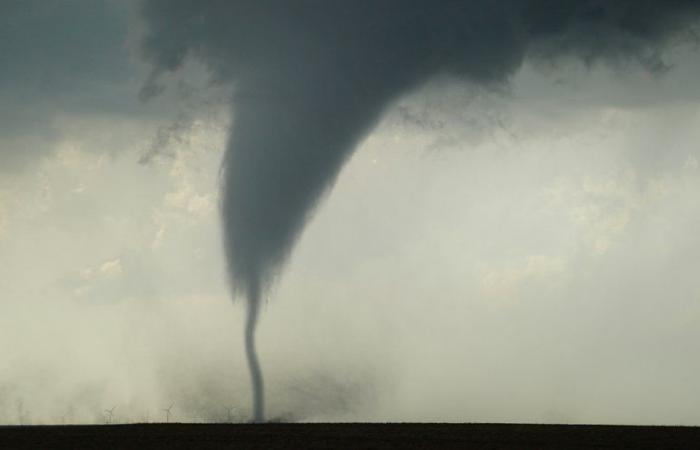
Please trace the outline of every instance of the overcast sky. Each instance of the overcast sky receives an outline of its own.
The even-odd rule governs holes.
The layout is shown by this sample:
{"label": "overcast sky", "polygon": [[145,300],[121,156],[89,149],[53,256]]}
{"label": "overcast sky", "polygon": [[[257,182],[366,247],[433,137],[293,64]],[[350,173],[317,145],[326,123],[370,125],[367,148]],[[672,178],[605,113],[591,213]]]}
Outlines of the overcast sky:
{"label": "overcast sky", "polygon": [[[301,233],[283,270],[265,295],[258,332],[258,349],[265,375],[268,417],[307,421],[483,421],[700,425],[700,358],[700,147],[700,54],[693,42],[674,42],[663,49],[664,70],[653,70],[636,60],[590,62],[575,57],[549,58],[529,54],[499,85],[485,85],[475,78],[438,73],[391,99],[363,135]],[[163,421],[162,409],[172,404],[175,421],[224,421],[231,406],[237,421],[249,419],[251,395],[243,345],[244,306],[231,300],[219,210],[222,157],[234,138],[237,108],[228,103],[232,87],[203,60],[186,60],[177,72],[160,74],[157,84],[140,42],[148,26],[137,2],[66,0],[58,2],[3,2],[0,6],[0,345],[0,423],[102,423],[104,410],[116,406],[115,421]]]}

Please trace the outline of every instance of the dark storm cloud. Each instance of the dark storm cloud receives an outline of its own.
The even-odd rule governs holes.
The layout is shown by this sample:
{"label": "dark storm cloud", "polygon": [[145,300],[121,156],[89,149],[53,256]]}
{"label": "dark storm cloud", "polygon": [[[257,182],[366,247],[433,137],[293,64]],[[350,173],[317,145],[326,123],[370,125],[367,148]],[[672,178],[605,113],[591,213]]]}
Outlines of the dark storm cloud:
{"label": "dark storm cloud", "polygon": [[0,59],[3,69],[0,73],[0,82],[4,88],[9,86],[33,91],[33,95],[66,96],[78,93],[92,83],[106,80],[117,81],[130,75],[121,64],[127,57],[124,39],[126,32],[126,11],[115,2],[74,0],[41,2],[37,1],[9,1],[0,4],[1,37],[0,44]]}
{"label": "dark storm cloud", "polygon": [[49,152],[56,140],[62,136],[62,130],[56,119],[65,117],[134,116],[163,115],[159,105],[142,105],[137,96],[139,87],[143,82],[129,44],[130,30],[134,29],[133,2],[113,0],[63,0],[59,1],[10,0],[0,2],[0,173],[26,169],[36,158]]}
{"label": "dark storm cloud", "polygon": [[[145,52],[156,67],[155,73],[177,70],[189,55],[207,64],[216,81],[234,83],[235,117],[224,165],[226,171],[223,210],[233,284],[244,291],[253,283],[267,284],[279,269],[311,211],[359,140],[368,132],[391,101],[438,73],[451,74],[477,83],[490,84],[505,82],[528,55],[539,59],[570,55],[591,63],[600,60],[613,62],[634,61],[653,72],[667,69],[660,54],[667,43],[691,37],[699,9],[696,1],[480,1],[464,2],[392,1],[369,2],[323,1],[155,1],[147,1],[143,10],[149,29],[144,44]],[[157,91],[153,83],[144,90]]]}
{"label": "dark storm cloud", "polygon": [[124,92],[124,85],[133,75],[129,70],[127,46],[125,40],[127,33],[127,10],[123,3],[108,1],[73,0],[59,1],[26,1],[8,0],[0,3],[0,170],[10,170],[21,166],[39,153],[46,151],[49,142],[57,132],[52,123],[55,115],[77,113],[102,113],[128,110],[133,103]]}

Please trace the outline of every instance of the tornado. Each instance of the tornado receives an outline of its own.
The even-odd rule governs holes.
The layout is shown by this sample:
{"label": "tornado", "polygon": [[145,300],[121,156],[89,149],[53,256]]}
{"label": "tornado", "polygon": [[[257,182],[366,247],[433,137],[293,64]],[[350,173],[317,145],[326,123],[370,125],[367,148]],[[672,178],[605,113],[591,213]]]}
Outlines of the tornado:
{"label": "tornado", "polygon": [[391,0],[143,0],[141,7],[144,29],[141,50],[154,69],[142,91],[144,98],[158,93],[161,74],[178,71],[189,59],[206,65],[213,83],[231,85],[233,93],[230,100],[233,119],[222,164],[222,224],[229,277],[234,299],[244,299],[246,310],[245,347],[253,388],[253,421],[265,421],[263,374],[254,342],[263,295],[280,275],[302,230],[356,146],[372,129],[392,102],[436,75],[446,75],[479,86],[503,86],[526,60],[549,63],[563,57],[577,58],[587,64],[632,63],[659,75],[669,68],[662,55],[671,44],[697,39],[700,6],[696,0],[473,0],[469,1]]}
{"label": "tornado", "polygon": [[248,299],[244,341],[246,357],[250,372],[253,395],[253,422],[263,422],[265,417],[264,392],[264,387],[263,378],[255,343],[255,333],[257,325],[260,305],[260,294],[258,285],[251,286],[247,299]]}
{"label": "tornado", "polygon": [[[281,96],[270,96],[268,91],[261,88],[249,91],[266,93],[239,95],[235,101],[236,107],[233,128],[223,161],[222,216],[229,273],[235,296],[246,299],[245,347],[253,388],[253,416],[255,421],[264,421],[263,380],[255,345],[255,332],[260,310],[261,295],[277,276],[311,210],[338,173],[358,137],[358,129],[369,127],[383,104],[374,98],[350,98],[348,94],[330,88],[312,103],[305,99],[313,88],[319,93],[323,88],[310,81],[306,86],[298,86]],[[338,104],[345,106],[338,111]]]}

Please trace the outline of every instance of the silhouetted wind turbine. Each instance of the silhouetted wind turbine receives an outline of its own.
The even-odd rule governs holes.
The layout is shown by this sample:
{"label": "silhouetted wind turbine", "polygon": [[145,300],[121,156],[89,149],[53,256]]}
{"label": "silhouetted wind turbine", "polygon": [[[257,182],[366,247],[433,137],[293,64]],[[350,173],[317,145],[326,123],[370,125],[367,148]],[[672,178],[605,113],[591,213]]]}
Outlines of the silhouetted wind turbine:
{"label": "silhouetted wind turbine", "polygon": [[107,424],[111,424],[113,419],[113,413],[116,407],[115,405],[113,408],[109,409],[105,409],[105,416],[106,422]]}
{"label": "silhouetted wind turbine", "polygon": [[168,408],[162,410],[166,413],[166,423],[169,423],[170,418],[171,414],[171,410],[174,405],[175,404],[171,404]]}

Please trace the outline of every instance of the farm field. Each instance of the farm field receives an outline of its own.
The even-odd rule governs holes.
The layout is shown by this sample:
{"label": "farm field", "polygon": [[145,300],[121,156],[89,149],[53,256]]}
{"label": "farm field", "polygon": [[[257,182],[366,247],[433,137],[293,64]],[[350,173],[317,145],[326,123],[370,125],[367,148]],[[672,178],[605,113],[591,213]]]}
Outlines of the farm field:
{"label": "farm field", "polygon": [[266,424],[140,424],[118,425],[24,426],[0,426],[0,449],[183,449],[187,448],[208,449],[384,449],[512,449],[683,449],[700,448],[700,427],[658,427],[636,426],[498,424],[353,424],[297,424],[270,423]]}

